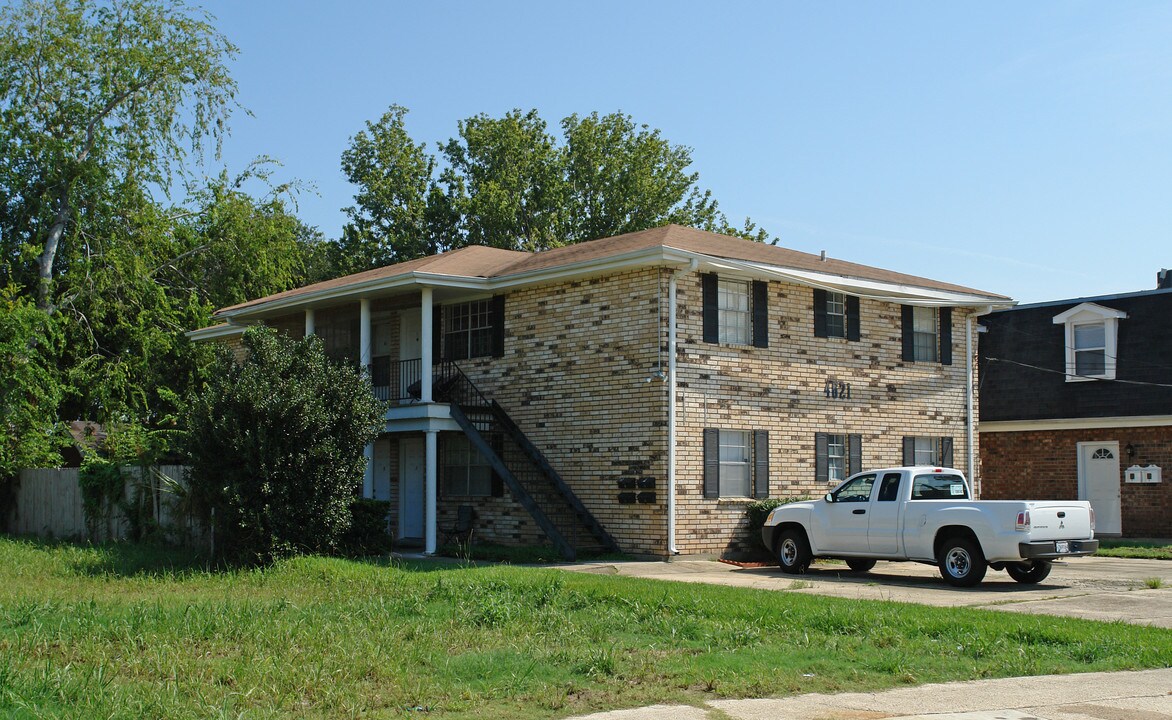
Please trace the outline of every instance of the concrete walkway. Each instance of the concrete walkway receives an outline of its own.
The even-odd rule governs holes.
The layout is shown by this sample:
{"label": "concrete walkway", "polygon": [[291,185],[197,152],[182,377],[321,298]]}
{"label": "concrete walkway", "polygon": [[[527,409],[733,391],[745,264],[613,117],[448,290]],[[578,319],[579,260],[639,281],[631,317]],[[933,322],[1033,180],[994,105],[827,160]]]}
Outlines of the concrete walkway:
{"label": "concrete walkway", "polygon": [[1172,668],[1148,671],[1047,676],[961,682],[902,688],[876,693],[810,694],[784,698],[712,701],[704,708],[688,706],[655,706],[582,716],[582,720],[751,720],[870,720],[882,718],[904,720],[1172,720]]}

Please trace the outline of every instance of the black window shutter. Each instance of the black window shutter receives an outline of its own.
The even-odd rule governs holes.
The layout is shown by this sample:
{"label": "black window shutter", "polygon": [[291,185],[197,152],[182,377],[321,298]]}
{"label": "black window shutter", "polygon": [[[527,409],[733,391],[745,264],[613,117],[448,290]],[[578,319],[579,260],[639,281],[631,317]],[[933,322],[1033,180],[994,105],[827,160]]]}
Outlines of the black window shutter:
{"label": "black window shutter", "polygon": [[505,295],[497,295],[492,297],[492,357],[503,357],[504,353],[505,300]]}
{"label": "black window shutter", "polygon": [[754,430],[753,435],[754,485],[754,496],[759,499],[769,497],[769,447],[767,430]]}
{"label": "black window shutter", "polygon": [[858,297],[852,296],[845,296],[846,328],[847,339],[850,341],[859,341],[861,336],[860,327],[860,302]]}
{"label": "black window shutter", "polygon": [[848,436],[848,464],[847,475],[850,476],[862,470],[861,455],[861,435],[857,434],[852,434]]}
{"label": "black window shutter", "polygon": [[902,305],[902,359],[905,361],[914,361],[914,330],[913,307],[908,305]]}
{"label": "black window shutter", "polygon": [[814,314],[814,336],[824,338],[828,336],[826,312],[828,299],[828,294],[826,290],[814,289],[813,292]]}
{"label": "black window shutter", "polygon": [[[502,497],[504,494],[504,482],[502,477],[493,469],[491,477],[491,497]],[[490,444],[494,453],[504,462],[503,451],[503,436],[499,434],[494,434],[491,438]]]}
{"label": "black window shutter", "polygon": [[719,429],[705,428],[703,432],[704,473],[703,484],[703,493],[706,498],[719,498]]}
{"label": "black window shutter", "polygon": [[952,309],[945,307],[939,309],[939,341],[940,343],[939,354],[941,364],[946,365],[952,365]]}
{"label": "black window shutter", "polygon": [[432,335],[432,347],[433,361],[438,362],[444,359],[443,346],[442,319],[442,309],[440,305],[433,305]]}
{"label": "black window shutter", "polygon": [[707,343],[719,343],[718,281],[718,275],[709,273],[701,275],[702,291],[703,323],[703,341]]}
{"label": "black window shutter", "polygon": [[753,329],[753,347],[768,348],[768,284],[763,281],[753,281],[751,287],[751,306]]}
{"label": "black window shutter", "polygon": [[907,466],[911,466],[915,464],[915,436],[905,436],[902,441],[903,451],[902,465]]}
{"label": "black window shutter", "polygon": [[816,454],[815,463],[815,468],[816,482],[826,484],[829,480],[828,445],[828,434],[824,433],[816,433],[815,438],[815,450]]}
{"label": "black window shutter", "polygon": [[953,467],[953,438],[949,437],[941,437],[939,440],[939,465],[946,467]]}

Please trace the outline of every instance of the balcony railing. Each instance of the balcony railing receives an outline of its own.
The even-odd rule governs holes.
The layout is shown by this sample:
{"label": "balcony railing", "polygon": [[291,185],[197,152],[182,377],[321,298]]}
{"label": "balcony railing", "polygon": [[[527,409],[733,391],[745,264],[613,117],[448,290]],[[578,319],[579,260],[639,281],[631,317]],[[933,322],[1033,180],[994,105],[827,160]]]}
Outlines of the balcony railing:
{"label": "balcony railing", "polygon": [[420,391],[422,359],[414,359],[393,361],[386,358],[375,358],[370,367],[371,380],[376,397],[383,401],[403,403],[419,400]]}

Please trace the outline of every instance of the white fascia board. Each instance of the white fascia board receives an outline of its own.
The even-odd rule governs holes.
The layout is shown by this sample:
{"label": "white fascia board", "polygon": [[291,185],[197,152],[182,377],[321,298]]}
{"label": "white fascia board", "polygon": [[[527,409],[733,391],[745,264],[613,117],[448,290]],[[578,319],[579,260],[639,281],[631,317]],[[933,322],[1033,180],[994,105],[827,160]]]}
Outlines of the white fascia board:
{"label": "white fascia board", "polygon": [[664,263],[687,265],[693,257],[705,257],[688,252],[661,246],[654,246],[619,255],[606,257],[573,264],[494,278],[491,282],[491,289],[502,289],[547,282],[555,280],[584,277],[619,270],[624,270]]}
{"label": "white fascia board", "polygon": [[761,264],[710,257],[706,265],[714,269],[724,269],[792,282],[834,292],[841,292],[870,299],[902,304],[941,307],[959,306],[968,307],[1006,308],[1015,305],[1016,301],[1008,300],[998,301],[989,297],[857,278],[851,278],[833,274],[799,270]]}
{"label": "white fascia board", "polygon": [[204,341],[242,335],[249,326],[225,323],[220,324],[185,332],[184,335],[194,341]]}
{"label": "white fascia board", "polygon": [[1064,418],[1012,421],[993,421],[979,422],[979,433],[1044,431],[1053,430],[1074,430],[1172,426],[1172,415],[1151,415],[1149,416],[1124,416],[1081,418]]}

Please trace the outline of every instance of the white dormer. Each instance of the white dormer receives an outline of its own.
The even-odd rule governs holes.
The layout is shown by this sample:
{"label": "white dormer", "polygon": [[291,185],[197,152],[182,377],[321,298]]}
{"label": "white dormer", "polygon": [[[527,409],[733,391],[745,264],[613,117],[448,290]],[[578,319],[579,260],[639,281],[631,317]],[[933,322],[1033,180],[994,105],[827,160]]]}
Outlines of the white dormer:
{"label": "white dormer", "polygon": [[1118,320],[1128,318],[1125,312],[1086,302],[1053,317],[1053,323],[1065,325],[1066,382],[1075,382],[1102,379],[1114,379],[1116,374]]}

